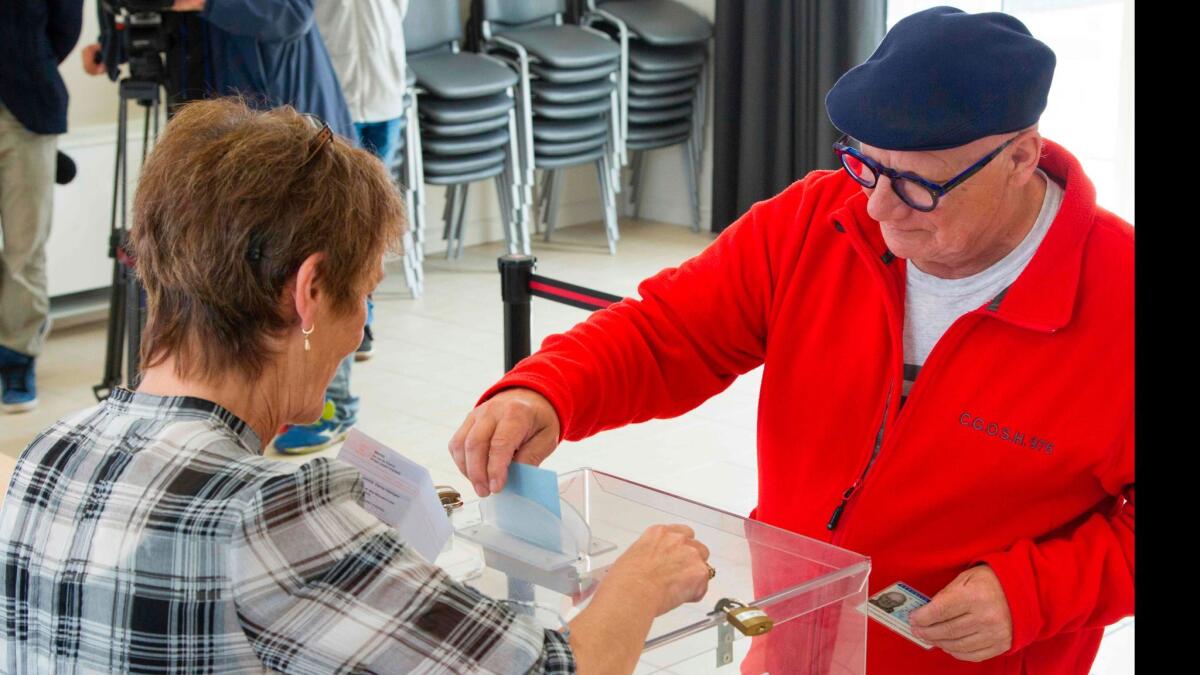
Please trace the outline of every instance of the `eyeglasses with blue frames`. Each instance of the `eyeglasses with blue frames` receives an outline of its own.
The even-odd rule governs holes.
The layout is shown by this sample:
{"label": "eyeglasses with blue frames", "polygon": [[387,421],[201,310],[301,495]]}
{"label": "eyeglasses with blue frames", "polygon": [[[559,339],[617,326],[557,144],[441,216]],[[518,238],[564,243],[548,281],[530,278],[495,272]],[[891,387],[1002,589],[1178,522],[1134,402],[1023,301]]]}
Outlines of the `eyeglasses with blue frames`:
{"label": "eyeglasses with blue frames", "polygon": [[832,146],[846,172],[857,182],[867,188],[875,188],[881,173],[890,179],[893,190],[904,203],[913,209],[924,212],[933,211],[942,197],[982,169],[1022,134],[1017,134],[959,174],[945,183],[937,183],[910,172],[902,172],[885,166],[863,154],[855,148],[847,144],[851,138],[845,134]]}

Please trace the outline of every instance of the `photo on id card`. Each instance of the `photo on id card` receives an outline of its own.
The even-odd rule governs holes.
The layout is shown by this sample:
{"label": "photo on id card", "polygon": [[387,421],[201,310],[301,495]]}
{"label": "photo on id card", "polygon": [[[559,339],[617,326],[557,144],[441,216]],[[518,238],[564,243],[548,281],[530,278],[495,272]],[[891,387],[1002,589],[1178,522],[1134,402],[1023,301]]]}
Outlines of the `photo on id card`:
{"label": "photo on id card", "polygon": [[896,582],[868,598],[868,602],[859,607],[859,611],[928,650],[932,645],[913,636],[908,621],[909,614],[930,602],[929,598],[915,589],[902,582]]}

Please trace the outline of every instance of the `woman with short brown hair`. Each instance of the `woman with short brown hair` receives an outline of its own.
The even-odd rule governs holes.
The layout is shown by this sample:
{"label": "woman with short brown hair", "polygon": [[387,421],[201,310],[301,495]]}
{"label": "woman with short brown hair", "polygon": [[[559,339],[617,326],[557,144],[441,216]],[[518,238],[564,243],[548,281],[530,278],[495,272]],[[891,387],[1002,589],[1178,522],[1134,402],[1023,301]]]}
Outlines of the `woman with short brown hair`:
{"label": "woman with short brown hair", "polygon": [[611,569],[569,631],[544,630],[534,619],[452,580],[405,545],[394,531],[361,508],[362,483],[353,467],[319,458],[300,466],[262,458],[260,450],[282,423],[307,422],[320,415],[326,387],[340,361],[358,346],[365,317],[365,296],[381,278],[383,254],[400,243],[403,207],[382,163],[333,134],[327,126],[287,108],[255,113],[236,100],[191,103],[179,111],[146,161],[135,198],[132,241],[138,273],[147,291],[148,317],[143,342],[143,377],[136,393],[117,388],[104,403],[58,421],[23,451],[0,516],[0,625],[0,670],[6,672],[187,671],[571,673],[578,664],[592,673],[631,672],[654,615],[703,596],[708,581],[707,551],[682,525],[651,528]]}

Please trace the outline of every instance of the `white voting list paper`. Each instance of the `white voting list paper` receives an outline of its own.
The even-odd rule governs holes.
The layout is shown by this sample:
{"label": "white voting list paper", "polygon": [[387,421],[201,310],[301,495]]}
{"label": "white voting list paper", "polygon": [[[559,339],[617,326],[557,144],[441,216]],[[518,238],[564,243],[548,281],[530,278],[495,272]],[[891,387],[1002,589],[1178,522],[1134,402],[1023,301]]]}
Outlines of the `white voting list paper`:
{"label": "white voting list paper", "polygon": [[362,475],[364,490],[363,508],[397,530],[403,540],[428,561],[433,561],[441,552],[452,533],[452,526],[438,498],[428,470],[356,429],[350,431],[338,455],[338,459],[355,467]]}

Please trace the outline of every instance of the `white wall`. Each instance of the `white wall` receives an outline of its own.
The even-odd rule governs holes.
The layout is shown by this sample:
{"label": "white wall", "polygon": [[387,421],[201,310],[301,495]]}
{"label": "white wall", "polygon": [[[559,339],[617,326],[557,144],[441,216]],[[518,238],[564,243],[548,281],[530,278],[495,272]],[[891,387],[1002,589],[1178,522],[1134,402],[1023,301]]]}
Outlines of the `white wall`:
{"label": "white wall", "polygon": [[[91,77],[82,72],[80,50],[95,40],[99,29],[93,0],[85,0],[84,25],[80,43],[60,68],[71,96],[68,133],[60,139],[60,147],[74,157],[80,168],[74,184],[56,190],[54,226],[48,246],[50,289],[53,296],[107,286],[111,275],[111,261],[106,257],[117,115],[117,86],[103,76]],[[682,151],[678,146],[648,154],[642,217],[690,226],[690,209],[682,166]],[[559,217],[560,226],[599,220],[601,215],[597,182],[593,168],[586,166],[567,170]],[[464,228],[465,245],[504,239],[493,185],[489,183],[472,184]],[[427,186],[428,253],[444,251],[440,230],[445,190],[434,186]],[[710,219],[711,141],[707,143],[701,180],[702,226],[707,229]],[[140,154],[141,110],[131,106],[131,185],[136,179],[136,159]],[[716,0],[680,0],[712,19]],[[470,0],[459,0],[464,21],[468,15]]]}
{"label": "white wall", "polygon": [[83,25],[81,36],[75,48],[59,68],[70,95],[70,103],[68,111],[68,135],[91,127],[115,124],[117,117],[117,85],[103,76],[89,76],[83,72],[80,52],[86,46],[97,41],[99,33],[99,26],[96,13],[96,0],[84,0]]}

